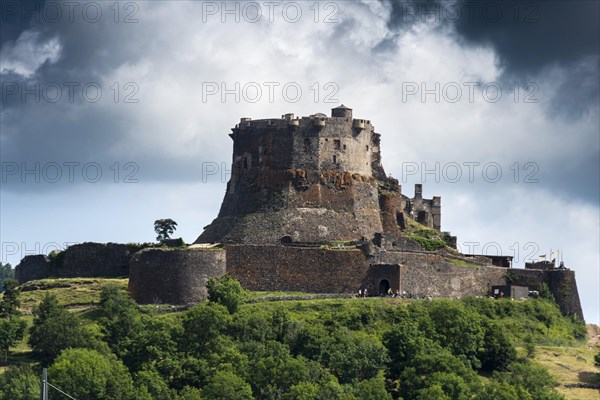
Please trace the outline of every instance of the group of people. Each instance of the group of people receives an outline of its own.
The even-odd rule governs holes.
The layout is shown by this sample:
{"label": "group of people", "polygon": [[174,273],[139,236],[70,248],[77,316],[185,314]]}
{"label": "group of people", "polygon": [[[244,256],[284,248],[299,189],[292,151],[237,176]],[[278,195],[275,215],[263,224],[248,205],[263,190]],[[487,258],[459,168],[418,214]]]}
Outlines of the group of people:
{"label": "group of people", "polygon": [[406,292],[404,289],[401,293],[399,289],[397,289],[394,293],[390,287],[385,294],[385,296],[389,297],[398,298],[405,298],[406,296]]}
{"label": "group of people", "polygon": [[[391,288],[384,292],[379,293],[379,296],[384,297],[398,298],[407,299],[429,299],[433,298],[429,295],[423,295],[407,292],[404,290],[400,291],[400,289],[396,289],[394,292]],[[369,297],[369,292],[366,288],[364,289],[358,289],[358,293],[357,297],[360,298]]]}
{"label": "group of people", "polygon": [[[385,292],[378,293],[382,297],[398,298],[402,298],[425,299],[431,299],[432,297],[428,295],[423,295],[408,293],[404,290],[400,291],[398,288],[395,292],[390,288]],[[357,297],[360,298],[365,298],[369,296],[369,293],[367,288],[363,289],[359,289]]]}

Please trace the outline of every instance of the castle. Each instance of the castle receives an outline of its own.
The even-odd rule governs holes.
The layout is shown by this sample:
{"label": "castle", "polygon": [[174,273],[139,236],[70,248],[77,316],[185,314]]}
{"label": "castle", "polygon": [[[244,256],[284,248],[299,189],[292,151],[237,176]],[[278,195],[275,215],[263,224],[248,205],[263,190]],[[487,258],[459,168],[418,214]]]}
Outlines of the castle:
{"label": "castle", "polygon": [[433,229],[441,230],[441,198],[436,196],[431,200],[422,199],[422,185],[417,185],[414,198],[410,199],[402,194],[397,180],[387,177],[381,164],[380,137],[369,120],[353,119],[351,109],[342,105],[332,110],[331,118],[321,114],[296,119],[292,114],[286,114],[280,119],[251,120],[245,117],[232,129],[233,149],[232,173],[218,218],[205,228],[196,243],[216,242],[225,243],[278,243],[282,240],[293,242],[317,242],[372,239],[378,233],[397,235],[407,217]]}
{"label": "castle", "polygon": [[[416,185],[413,198],[404,195],[398,181],[386,175],[381,163],[380,136],[369,120],[353,118],[351,109],[342,105],[333,109],[329,118],[322,113],[300,118],[288,113],[277,119],[252,120],[243,117],[229,135],[233,140],[232,173],[220,211],[216,219],[204,229],[193,245],[186,248],[159,248],[135,249],[124,245],[78,245],[67,249],[62,257],[53,259],[43,256],[27,256],[16,269],[19,282],[51,276],[129,276],[129,292],[138,302],[180,304],[196,302],[206,297],[206,280],[226,273],[239,280],[246,289],[268,291],[280,290],[319,293],[354,293],[361,289],[376,294],[392,290],[427,296],[456,298],[489,294],[493,286],[518,285],[537,290],[544,283],[550,288],[564,314],[583,318],[574,273],[567,269],[510,268],[510,257],[464,255],[456,251],[456,238],[441,230],[441,198],[424,199],[421,185]],[[93,250],[86,256],[74,257],[71,253],[80,253],[87,246]]]}

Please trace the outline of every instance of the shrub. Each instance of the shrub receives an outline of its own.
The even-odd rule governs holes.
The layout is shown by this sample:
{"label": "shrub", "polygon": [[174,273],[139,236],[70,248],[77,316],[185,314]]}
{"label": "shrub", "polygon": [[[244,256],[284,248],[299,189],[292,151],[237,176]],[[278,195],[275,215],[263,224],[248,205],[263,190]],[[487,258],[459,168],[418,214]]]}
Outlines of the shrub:
{"label": "shrub", "polygon": [[444,241],[437,239],[431,239],[420,236],[414,235],[408,235],[406,237],[419,243],[422,248],[427,251],[434,251],[444,247],[446,245]]}
{"label": "shrub", "polygon": [[207,283],[208,298],[210,302],[218,303],[226,307],[231,314],[233,314],[245,300],[246,294],[239,282],[228,275],[223,275],[222,277],[209,279]]}
{"label": "shrub", "polygon": [[539,287],[539,295],[540,297],[548,300],[555,301],[555,298],[551,291],[549,287],[546,283],[541,283]]}

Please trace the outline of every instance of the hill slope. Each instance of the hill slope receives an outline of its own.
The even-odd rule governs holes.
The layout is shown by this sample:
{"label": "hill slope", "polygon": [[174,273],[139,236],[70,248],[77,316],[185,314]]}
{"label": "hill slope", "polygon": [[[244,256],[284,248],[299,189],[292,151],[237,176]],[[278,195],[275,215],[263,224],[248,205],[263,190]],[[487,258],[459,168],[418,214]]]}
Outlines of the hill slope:
{"label": "hill slope", "polygon": [[[382,372],[386,373],[385,388],[395,396],[404,389],[394,388],[406,375],[389,372],[395,368],[385,356],[386,346],[392,361],[405,362],[389,348],[389,334],[400,326],[413,326],[431,336],[446,349],[470,365],[481,360],[481,351],[476,348],[470,353],[466,347],[472,345],[468,341],[455,343],[450,319],[446,319],[445,313],[455,313],[456,318],[469,317],[462,326],[456,326],[459,336],[476,338],[486,332],[482,327],[489,323],[503,331],[517,349],[519,358],[527,358],[525,342],[533,341],[535,348],[530,358],[544,366],[561,385],[556,389],[570,399],[598,399],[598,386],[600,382],[593,358],[599,349],[596,336],[586,341],[580,324],[562,316],[553,304],[544,300],[513,302],[508,300],[468,299],[461,301],[437,300],[433,301],[386,298],[351,299],[324,299],[263,301],[259,298],[274,299],[283,296],[303,296],[299,293],[254,293],[249,294],[254,299],[252,303],[243,304],[230,321],[231,325],[216,335],[227,341],[233,340],[237,344],[230,348],[242,353],[236,357],[258,357],[256,350],[248,350],[248,343],[265,343],[267,353],[289,351],[291,358],[286,361],[305,360],[322,374],[333,374],[332,382],[356,397],[363,386],[371,385],[371,391],[376,391],[377,379],[383,379]],[[103,285],[109,284],[126,289],[127,279],[50,279],[30,282],[21,287],[21,310],[29,326],[33,322],[32,310],[48,294],[54,295],[63,306],[82,318],[82,322],[98,333],[103,323],[98,308]],[[191,318],[195,309],[186,311],[167,305],[151,305],[137,308],[145,318],[178,326]],[[27,338],[13,350],[8,364],[25,364],[40,368],[27,343]],[[352,360],[335,360],[340,357],[361,358],[361,350],[370,355],[365,360],[381,357],[370,372],[360,372],[361,368],[351,373]],[[248,372],[235,371],[250,387],[255,398],[265,398],[257,394],[257,390],[267,390]],[[480,382],[468,385],[488,385],[492,373],[481,370],[479,376]],[[277,390],[301,390],[309,390],[309,383],[303,383],[290,387],[282,386]],[[598,336],[597,327],[589,327],[590,332]],[[472,377],[468,374],[461,378],[467,383]],[[480,321],[480,325],[468,323],[473,319]],[[480,336],[479,347],[487,342]],[[282,343],[284,348],[276,350],[280,346],[273,343]],[[273,326],[284,331],[275,332]],[[210,346],[224,346],[213,342]],[[139,372],[132,375],[139,380]],[[277,325],[272,321],[282,319]]]}

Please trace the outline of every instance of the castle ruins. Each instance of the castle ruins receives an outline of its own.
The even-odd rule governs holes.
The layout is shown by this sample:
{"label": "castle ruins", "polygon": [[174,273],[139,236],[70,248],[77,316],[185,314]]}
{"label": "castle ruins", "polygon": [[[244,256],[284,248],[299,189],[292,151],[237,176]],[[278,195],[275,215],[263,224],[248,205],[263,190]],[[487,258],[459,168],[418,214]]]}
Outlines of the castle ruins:
{"label": "castle ruins", "polygon": [[[112,270],[109,263],[99,268],[95,252],[75,266],[68,248],[64,260],[51,260],[44,256],[26,256],[16,270],[19,282],[51,276],[116,276],[129,276],[129,292],[138,302],[180,304],[201,301],[206,295],[205,280],[226,273],[239,280],[245,289],[263,291],[298,291],[314,293],[354,293],[363,288],[373,295],[391,290],[436,297],[456,298],[489,294],[493,285],[522,285],[536,291],[544,282],[553,293],[563,313],[583,318],[574,273],[567,269],[511,268],[510,257],[467,256],[456,251],[456,237],[441,231],[441,197],[423,198],[422,185],[416,185],[413,197],[405,196],[397,180],[387,175],[381,163],[381,138],[370,120],[353,118],[352,109],[342,105],[333,109],[330,118],[321,113],[299,118],[287,113],[280,118],[257,120],[242,118],[229,135],[233,141],[232,173],[219,214],[203,231],[192,245],[186,248],[150,248],[136,251],[111,245],[119,265]],[[86,272],[86,264],[95,266]],[[95,251],[108,251],[106,246]]]}

